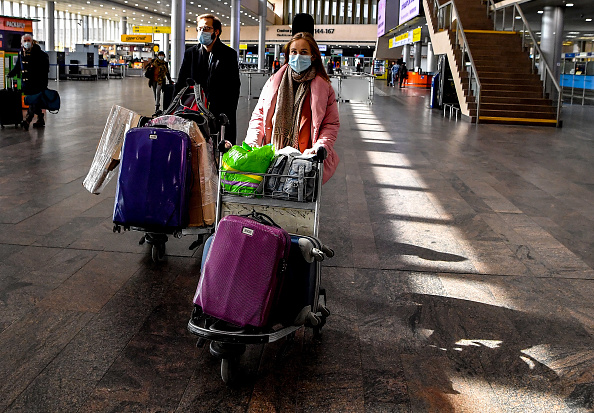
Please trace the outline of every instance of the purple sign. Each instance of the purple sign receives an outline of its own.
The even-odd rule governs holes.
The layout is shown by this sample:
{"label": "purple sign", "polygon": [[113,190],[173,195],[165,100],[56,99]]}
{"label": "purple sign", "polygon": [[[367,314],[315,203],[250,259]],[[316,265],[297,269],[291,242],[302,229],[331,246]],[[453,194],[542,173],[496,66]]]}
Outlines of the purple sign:
{"label": "purple sign", "polygon": [[378,38],[384,35],[385,33],[385,18],[386,0],[379,0],[378,3],[377,29],[377,36]]}
{"label": "purple sign", "polygon": [[419,9],[420,3],[419,5],[419,0],[400,0],[399,19],[399,25],[400,25],[406,22],[419,15],[420,11]]}

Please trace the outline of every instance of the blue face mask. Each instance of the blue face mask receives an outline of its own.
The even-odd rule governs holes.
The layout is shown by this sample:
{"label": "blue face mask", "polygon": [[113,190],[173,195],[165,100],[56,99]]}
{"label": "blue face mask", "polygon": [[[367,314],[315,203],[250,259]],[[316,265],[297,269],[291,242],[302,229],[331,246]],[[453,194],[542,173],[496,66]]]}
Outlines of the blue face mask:
{"label": "blue face mask", "polygon": [[311,55],[290,55],[288,64],[295,72],[300,73],[308,69],[312,65]]}
{"label": "blue face mask", "polygon": [[203,31],[201,32],[200,33],[199,42],[204,45],[207,46],[209,46],[213,41],[213,34]]}

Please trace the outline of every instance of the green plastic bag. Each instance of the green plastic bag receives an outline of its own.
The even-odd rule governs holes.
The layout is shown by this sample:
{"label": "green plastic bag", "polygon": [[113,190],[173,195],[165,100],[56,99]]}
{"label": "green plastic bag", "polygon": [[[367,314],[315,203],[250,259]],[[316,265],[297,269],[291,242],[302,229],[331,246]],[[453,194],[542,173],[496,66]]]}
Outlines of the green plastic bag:
{"label": "green plastic bag", "polygon": [[241,172],[266,173],[271,162],[274,156],[274,150],[271,145],[267,145],[260,147],[250,147],[247,143],[243,142],[242,146],[234,145],[228,152],[223,155],[222,170],[227,172],[222,172],[222,183],[223,187],[227,192],[231,192],[247,194],[255,193],[263,177],[255,174],[238,174],[230,172]]}

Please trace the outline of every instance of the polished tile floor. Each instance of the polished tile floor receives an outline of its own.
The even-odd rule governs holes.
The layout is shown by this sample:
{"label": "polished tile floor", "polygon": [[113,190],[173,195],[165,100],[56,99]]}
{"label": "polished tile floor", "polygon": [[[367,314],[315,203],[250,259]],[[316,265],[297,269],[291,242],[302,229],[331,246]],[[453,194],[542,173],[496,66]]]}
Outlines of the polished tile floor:
{"label": "polished tile floor", "polygon": [[[593,107],[566,106],[563,129],[471,124],[445,119],[440,112],[428,109],[428,92],[387,88],[378,81],[374,105],[340,103],[341,129],[337,149],[342,161],[333,179],[324,187],[321,238],[336,250],[336,257],[325,262],[323,278],[332,314],[320,340],[314,340],[310,331],[300,332],[295,342],[250,347],[243,359],[242,383],[228,388],[219,378],[219,364],[205,348],[199,349],[186,327],[199,274],[201,250],[189,251],[190,238],[169,240],[166,262],[152,264],[146,246],[138,246],[139,233],[113,234],[111,219],[116,182],[111,182],[102,195],[91,195],[82,186],[111,105],[118,104],[148,115],[153,109],[151,91],[141,78],[123,80],[51,84],[63,95],[61,113],[49,116],[45,130],[23,131],[8,127],[0,132],[0,412],[19,412],[583,412],[594,411],[594,147]],[[238,118],[240,135],[244,132],[255,101],[241,100]]]}

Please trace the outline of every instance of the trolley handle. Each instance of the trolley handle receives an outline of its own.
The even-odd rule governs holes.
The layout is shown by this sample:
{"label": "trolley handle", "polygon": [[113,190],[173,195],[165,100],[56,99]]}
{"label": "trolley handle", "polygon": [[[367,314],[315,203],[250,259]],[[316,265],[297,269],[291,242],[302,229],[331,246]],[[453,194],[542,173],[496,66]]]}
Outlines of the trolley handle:
{"label": "trolley handle", "polygon": [[321,163],[327,158],[327,151],[325,147],[324,146],[320,146],[317,151],[315,157],[312,159],[316,162]]}

